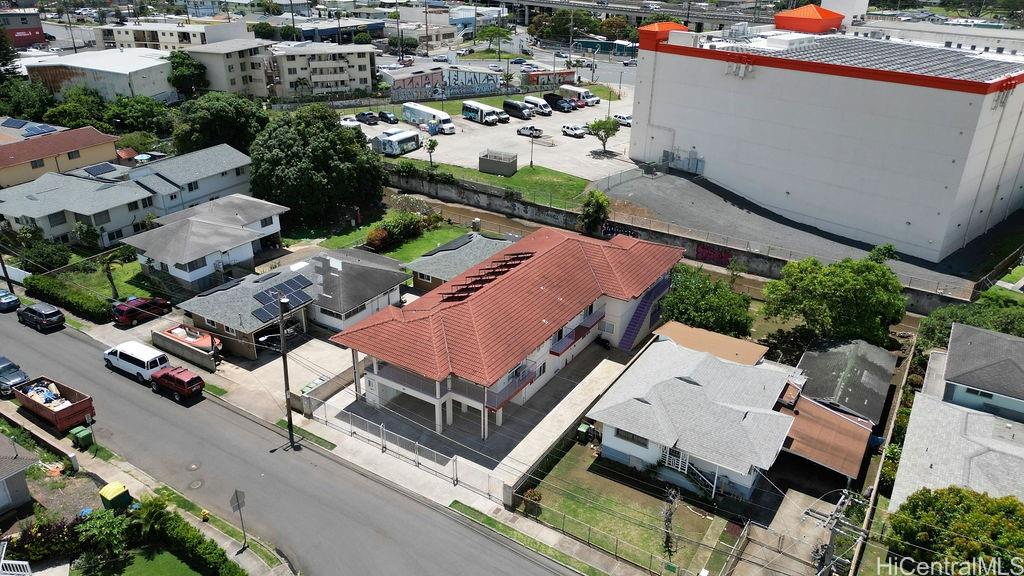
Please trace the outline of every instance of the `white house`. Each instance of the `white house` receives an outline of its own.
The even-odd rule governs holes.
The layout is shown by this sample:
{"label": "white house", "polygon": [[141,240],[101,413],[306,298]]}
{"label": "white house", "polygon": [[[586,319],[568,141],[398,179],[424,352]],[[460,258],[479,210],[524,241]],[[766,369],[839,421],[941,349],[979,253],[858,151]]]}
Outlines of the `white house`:
{"label": "white house", "polygon": [[231,277],[245,276],[253,271],[255,255],[280,244],[280,215],[288,210],[286,207],[239,194],[234,194],[167,215],[156,220],[157,227],[123,240],[136,248],[144,273],[172,280],[190,290],[199,291],[219,284]]}
{"label": "white house", "polygon": [[251,162],[249,157],[226,144],[216,146],[139,165],[127,174],[127,178],[140,184],[153,192],[157,216],[164,215],[195,206],[208,201],[235,194],[249,195],[249,169]]}
{"label": "white house", "polygon": [[401,308],[387,307],[333,337],[333,341],[370,357],[371,367],[364,376],[355,362],[356,393],[372,405],[380,406],[404,393],[434,406],[435,430],[439,433],[455,419],[454,403],[480,412],[481,437],[487,439],[491,412],[499,427],[507,403],[523,404],[600,334],[621,348],[631,349],[659,319],[658,303],[669,287],[669,272],[682,256],[682,249],[620,236],[604,241],[553,228],[542,228],[472,267],[445,284]]}
{"label": "white house", "polygon": [[372,252],[352,249],[324,250],[307,260],[313,270],[301,269],[314,283],[314,301],[309,310],[309,319],[315,323],[337,331],[347,328],[383,309],[401,302],[400,287],[410,278],[410,274],[403,271],[401,262]]}

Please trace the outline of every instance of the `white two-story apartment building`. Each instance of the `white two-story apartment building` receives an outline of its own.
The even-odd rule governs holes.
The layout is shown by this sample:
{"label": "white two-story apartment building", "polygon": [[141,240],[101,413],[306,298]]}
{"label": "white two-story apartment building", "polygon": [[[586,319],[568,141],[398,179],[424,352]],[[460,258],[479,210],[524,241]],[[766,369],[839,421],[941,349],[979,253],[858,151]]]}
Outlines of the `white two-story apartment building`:
{"label": "white two-story apartment building", "polygon": [[126,174],[128,179],[138,182],[152,191],[156,196],[154,200],[157,215],[161,216],[198,205],[205,202],[234,194],[249,195],[250,157],[226,144],[220,145],[140,165]]}
{"label": "white two-story apartment building", "polygon": [[504,408],[508,403],[523,404],[600,334],[615,345],[630,350],[658,320],[658,303],[669,287],[669,272],[682,256],[682,249],[620,236],[606,241],[545,227],[502,250],[403,308],[388,307],[334,336],[332,341],[369,356],[371,366],[365,375],[354,362],[356,392],[370,404],[378,407],[405,393],[435,406],[435,430],[439,433],[455,419],[454,402],[465,412],[470,407],[480,412],[481,437],[487,439],[490,412],[500,427]]}
{"label": "white two-story apartment building", "polygon": [[228,278],[244,276],[253,272],[255,255],[280,244],[280,215],[289,209],[282,206],[240,194],[234,194],[173,213],[155,220],[157,227],[125,239],[125,243],[135,247],[144,273],[172,280],[189,290],[198,291],[217,285]]}

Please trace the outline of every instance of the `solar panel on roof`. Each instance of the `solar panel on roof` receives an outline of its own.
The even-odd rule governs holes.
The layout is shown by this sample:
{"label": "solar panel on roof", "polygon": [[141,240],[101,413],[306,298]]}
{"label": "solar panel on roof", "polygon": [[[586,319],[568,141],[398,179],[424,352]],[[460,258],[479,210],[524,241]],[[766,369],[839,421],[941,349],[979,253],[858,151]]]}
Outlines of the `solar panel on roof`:
{"label": "solar panel on roof", "polygon": [[28,121],[15,118],[6,118],[0,125],[1,126],[9,128],[19,129],[28,124]]}
{"label": "solar panel on roof", "polygon": [[260,304],[265,305],[269,303],[274,301],[274,297],[268,293],[269,292],[265,290],[258,293],[254,294],[254,297]]}
{"label": "solar panel on roof", "polygon": [[311,301],[312,299],[308,294],[300,290],[292,293],[289,297],[290,303],[293,307],[296,306],[302,305]]}
{"label": "solar panel on roof", "polygon": [[38,134],[43,134],[57,131],[56,128],[52,127],[53,126],[43,124],[36,127]]}
{"label": "solar panel on roof", "polygon": [[253,316],[254,316],[259,320],[264,323],[269,322],[274,319],[274,315],[270,313],[264,308],[259,308],[252,311]]}
{"label": "solar panel on roof", "polygon": [[33,125],[25,129],[23,134],[27,136],[33,136],[39,134],[38,129],[37,127]]}
{"label": "solar panel on roof", "polygon": [[88,174],[95,177],[104,174],[115,171],[116,169],[114,166],[108,163],[102,163],[97,165],[86,167],[85,170]]}
{"label": "solar panel on roof", "polygon": [[293,291],[301,289],[301,281],[297,278],[292,278],[286,281],[285,283],[288,287],[290,291]]}
{"label": "solar panel on roof", "polygon": [[300,283],[299,289],[304,288],[311,286],[314,283],[310,279],[300,274],[293,279],[298,280]]}

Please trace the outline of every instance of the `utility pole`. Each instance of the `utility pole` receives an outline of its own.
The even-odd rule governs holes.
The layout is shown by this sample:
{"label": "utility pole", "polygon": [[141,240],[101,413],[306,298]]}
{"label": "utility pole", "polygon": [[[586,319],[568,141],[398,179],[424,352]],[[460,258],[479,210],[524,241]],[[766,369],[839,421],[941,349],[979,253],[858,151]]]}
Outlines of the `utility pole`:
{"label": "utility pole", "polygon": [[282,358],[284,382],[285,398],[285,406],[287,417],[289,447],[294,448],[294,434],[292,412],[290,405],[290,394],[289,379],[287,357],[288,353],[285,320],[285,315],[290,307],[290,300],[286,297],[279,298],[279,317],[280,345]]}
{"label": "utility pole", "polygon": [[289,4],[291,15],[291,24],[294,30],[295,26],[295,15],[294,8],[292,0],[289,0]]}
{"label": "utility pole", "polygon": [[9,275],[7,270],[5,261],[3,259],[2,254],[0,254],[0,267],[2,270],[6,284],[8,288],[8,291],[14,294],[14,289]]}
{"label": "utility pole", "polygon": [[424,21],[426,40],[427,38],[426,47],[426,52],[429,57],[430,45],[429,22],[428,4],[428,0],[423,0],[424,4]]}
{"label": "utility pole", "polygon": [[71,39],[74,53],[77,54],[77,44],[71,22],[70,15],[66,0],[64,3],[65,8],[64,10],[67,22],[67,26],[69,35]]}
{"label": "utility pole", "polygon": [[845,516],[846,509],[856,495],[848,490],[844,490],[835,508],[829,514],[809,508],[803,513],[822,522],[824,526],[829,532],[829,540],[824,548],[822,556],[818,564],[818,571],[816,576],[830,576],[833,565],[838,564],[845,564],[849,562],[841,557],[836,557],[835,552],[836,536],[841,535],[851,536],[848,532],[852,532],[856,535],[857,541],[865,540],[868,535],[860,526],[852,523]]}

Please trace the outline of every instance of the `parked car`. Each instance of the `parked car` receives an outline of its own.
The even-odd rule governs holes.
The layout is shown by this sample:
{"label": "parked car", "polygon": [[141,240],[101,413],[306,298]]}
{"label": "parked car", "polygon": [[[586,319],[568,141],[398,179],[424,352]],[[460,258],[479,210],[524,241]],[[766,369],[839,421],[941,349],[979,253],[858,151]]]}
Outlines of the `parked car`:
{"label": "parked car", "polygon": [[399,123],[399,119],[394,113],[385,111],[380,111],[378,115],[379,120],[389,124],[395,124]]}
{"label": "parked car", "polygon": [[360,122],[369,125],[374,125],[378,124],[377,115],[371,111],[364,111],[356,114],[355,119]]}
{"label": "parked car", "polygon": [[448,61],[448,56],[446,55],[437,55],[433,57],[433,61],[436,62],[442,62],[447,63]]}
{"label": "parked car", "polygon": [[563,135],[579,138],[584,138],[587,132],[585,128],[582,126],[574,124],[566,124],[568,125],[563,125],[561,130]]}
{"label": "parked car", "polygon": [[130,296],[123,303],[115,303],[112,307],[112,316],[115,324],[134,326],[149,319],[169,313],[173,306],[168,300],[161,298],[150,298]]}
{"label": "parked car", "polygon": [[163,390],[169,391],[176,402],[181,403],[188,398],[201,394],[205,386],[204,380],[197,374],[183,367],[164,367],[153,373],[151,383],[151,389],[158,394]]}
{"label": "parked car", "polygon": [[566,113],[572,112],[575,108],[569,101],[565,99],[560,97],[553,99],[548,99],[545,95],[545,99],[549,105],[553,110],[557,110],[561,112]]}
{"label": "parked car", "polygon": [[28,381],[28,377],[26,373],[22,371],[17,364],[5,357],[0,356],[0,396],[9,397],[13,395],[13,389],[18,386]]}
{"label": "parked car", "polygon": [[63,313],[55,307],[46,303],[37,303],[18,309],[17,314],[19,322],[32,327],[38,331],[43,331],[49,329],[57,329],[61,327],[65,324],[65,318]]}
{"label": "parked car", "polygon": [[612,117],[622,126],[631,127],[632,123],[632,116],[627,114],[617,114]]}
{"label": "parked car", "polygon": [[517,134],[533,138],[538,138],[542,136],[543,130],[533,125],[526,125],[528,126],[523,126],[517,129]]}
{"label": "parked car", "polygon": [[523,58],[519,57],[521,58],[517,58],[510,60],[511,65],[512,64],[519,65],[526,64],[527,60],[527,59]]}
{"label": "parked car", "polygon": [[108,349],[103,353],[104,363],[108,369],[117,369],[133,377],[140,383],[146,383],[150,382],[154,373],[163,368],[169,366],[169,361],[165,353],[137,341],[128,341]]}
{"label": "parked car", "polygon": [[502,71],[502,67],[498,64],[493,63],[488,65],[488,68],[493,71],[498,71],[498,72]]}
{"label": "parked car", "polygon": [[623,66],[630,67],[637,66],[637,59],[633,58],[623,61]]}
{"label": "parked car", "polygon": [[606,6],[610,3],[609,2],[608,0],[595,0],[595,4],[597,5]]}
{"label": "parked car", "polygon": [[5,290],[0,289],[0,312],[7,312],[18,309],[20,306],[20,299],[14,294]]}
{"label": "parked car", "polygon": [[346,116],[341,118],[339,122],[341,126],[345,127],[354,128],[360,128],[360,124],[354,116]]}
{"label": "parked car", "polygon": [[555,52],[554,56],[558,58],[568,58],[569,56],[567,53],[559,51],[560,52]]}
{"label": "parked car", "polygon": [[466,56],[474,53],[474,49],[470,48],[466,48],[458,50],[457,49],[456,54],[459,56]]}
{"label": "parked car", "polygon": [[520,71],[524,73],[540,71],[541,69],[537,66],[530,64],[525,64],[521,66]]}

